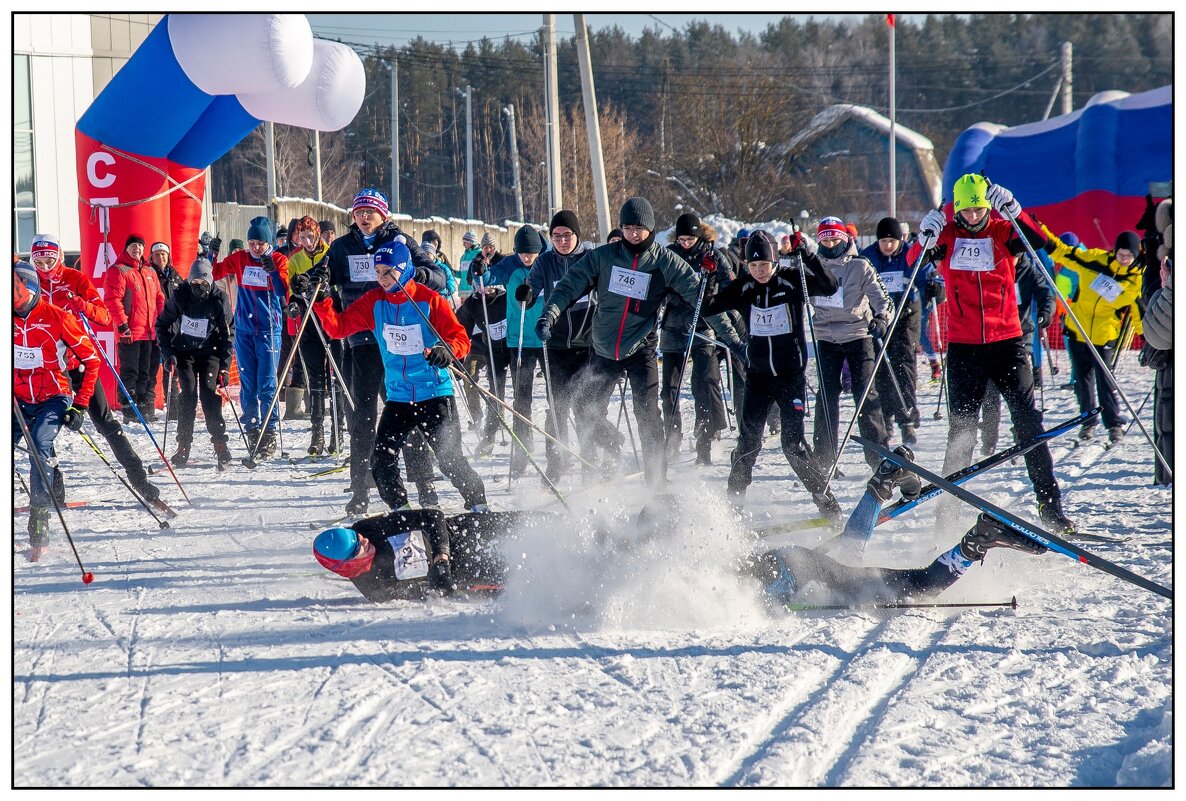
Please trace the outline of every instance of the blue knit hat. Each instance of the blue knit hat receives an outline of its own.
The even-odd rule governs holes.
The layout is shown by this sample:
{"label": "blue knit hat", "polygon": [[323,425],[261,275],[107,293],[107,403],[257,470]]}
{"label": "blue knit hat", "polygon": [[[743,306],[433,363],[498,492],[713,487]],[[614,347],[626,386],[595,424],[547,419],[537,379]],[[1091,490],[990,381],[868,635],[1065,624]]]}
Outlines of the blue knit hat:
{"label": "blue knit hat", "polygon": [[259,216],[250,220],[247,236],[247,240],[253,240],[266,242],[269,244],[273,244],[273,230],[271,220],[265,216]]}

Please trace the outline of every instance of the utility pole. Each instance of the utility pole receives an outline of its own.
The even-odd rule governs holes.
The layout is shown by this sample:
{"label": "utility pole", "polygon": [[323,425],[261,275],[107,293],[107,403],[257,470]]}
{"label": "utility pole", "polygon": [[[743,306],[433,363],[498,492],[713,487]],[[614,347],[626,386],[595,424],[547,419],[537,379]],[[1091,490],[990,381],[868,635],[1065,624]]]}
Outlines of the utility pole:
{"label": "utility pole", "polygon": [[319,131],[314,129],[312,133],[313,139],[312,151],[313,159],[313,171],[315,199],[319,202],[323,201],[322,192],[321,159],[320,154]]}
{"label": "utility pole", "polygon": [[1073,111],[1072,84],[1073,46],[1069,41],[1062,44],[1062,114],[1068,114]]}
{"label": "utility pole", "polygon": [[467,219],[474,219],[474,192],[473,169],[473,141],[472,118],[472,87],[467,84],[464,91],[457,89],[458,93],[464,95],[466,102],[466,130],[467,134],[466,147],[466,176],[467,198]]}
{"label": "utility pole", "polygon": [[390,114],[391,140],[391,189],[390,208],[395,213],[400,213],[400,168],[398,126],[399,103],[398,82],[398,61],[393,58],[391,66],[391,95],[392,99]]}
{"label": "utility pole", "polygon": [[894,15],[890,15],[888,19],[889,25],[889,115],[890,122],[889,137],[889,217],[896,217],[896,100],[895,77],[896,71],[895,50],[896,28]]}
{"label": "utility pole", "polygon": [[519,153],[517,145],[517,129],[514,105],[512,104],[503,109],[503,113],[507,116],[509,124],[509,137],[512,161],[512,172],[516,214],[516,220],[521,222],[525,221],[522,190]]}
{"label": "utility pole", "polygon": [[265,125],[266,182],[265,190],[267,195],[265,203],[269,217],[274,217],[275,199],[277,192],[277,182],[275,156],[274,123],[266,120]]}
{"label": "utility pole", "polygon": [[574,14],[576,45],[581,76],[582,96],[585,109],[588,142],[590,154],[593,186],[598,217],[598,230],[603,239],[611,229],[609,208],[595,88],[593,79],[588,38],[584,14]]}
{"label": "utility pole", "polygon": [[545,106],[547,110],[547,148],[549,179],[549,218],[562,208],[562,191],[559,159],[560,155],[559,112],[557,76],[556,33],[555,14],[544,14],[545,80]]}

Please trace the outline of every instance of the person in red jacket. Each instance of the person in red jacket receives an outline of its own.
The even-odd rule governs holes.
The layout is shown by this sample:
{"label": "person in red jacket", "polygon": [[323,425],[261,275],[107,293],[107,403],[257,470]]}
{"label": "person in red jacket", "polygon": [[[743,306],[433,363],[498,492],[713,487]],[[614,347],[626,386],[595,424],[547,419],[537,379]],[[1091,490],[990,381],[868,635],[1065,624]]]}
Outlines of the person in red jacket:
{"label": "person in red jacket", "polygon": [[[27,443],[31,451],[36,451],[46,469],[57,473],[54,441],[62,425],[77,431],[81,428],[84,410],[90,402],[98,377],[99,357],[92,342],[83,331],[81,324],[65,311],[44,300],[36,270],[29,263],[19,262],[14,265],[14,306],[13,381],[17,412],[22,415],[33,439]],[[32,560],[39,558],[48,540],[50,489],[46,487],[31,452],[30,457],[30,516],[28,524]],[[59,361],[60,347],[84,366],[84,379],[76,394]],[[17,442],[22,432],[14,419],[13,443]]]}
{"label": "person in red jacket", "polygon": [[[37,271],[43,297],[50,303],[63,309],[77,317],[85,317],[94,324],[106,326],[111,325],[111,316],[92,281],[80,271],[65,268],[62,263],[62,252],[59,241],[52,235],[36,234],[31,247],[31,260]],[[96,383],[89,404],[86,409],[97,431],[105,438],[117,460],[125,469],[129,482],[149,503],[156,503],[161,495],[159,489],[149,482],[141,460],[125,435],[122,426],[109,406],[102,384]],[[78,359],[66,353],[65,365],[74,392],[78,392],[86,376]]]}
{"label": "person in red jacket", "polygon": [[[137,234],[132,234],[126,239],[124,253],[104,273],[104,302],[118,336],[118,358],[120,378],[145,420],[150,422],[155,419],[156,372],[160,365],[151,364],[156,320],[164,306],[164,296],[155,272],[144,258],[145,240]],[[121,398],[125,423],[135,422],[137,418],[125,398]]]}
{"label": "person in red jacket", "polygon": [[[990,185],[981,175],[967,174],[958,179],[953,188],[954,221],[949,222],[940,210],[929,211],[919,227],[925,238],[932,238],[930,258],[936,262],[944,280],[948,297],[948,371],[950,426],[943,475],[967,466],[977,434],[978,414],[989,380],[998,388],[1010,411],[1018,441],[1029,439],[1042,431],[1042,415],[1035,406],[1033,374],[1024,344],[1015,288],[1020,254],[1025,253],[1025,243],[1019,240],[1009,219],[990,217],[990,208],[1016,219],[1023,234],[1034,248],[1044,247],[1046,239],[1038,223],[1025,213],[1010,191],[999,185]],[[1040,519],[1063,533],[1074,533],[1075,526],[1062,510],[1060,488],[1054,475],[1051,453],[1045,444],[1024,456],[1037,499]],[[1027,259],[1021,269],[1030,269]]]}

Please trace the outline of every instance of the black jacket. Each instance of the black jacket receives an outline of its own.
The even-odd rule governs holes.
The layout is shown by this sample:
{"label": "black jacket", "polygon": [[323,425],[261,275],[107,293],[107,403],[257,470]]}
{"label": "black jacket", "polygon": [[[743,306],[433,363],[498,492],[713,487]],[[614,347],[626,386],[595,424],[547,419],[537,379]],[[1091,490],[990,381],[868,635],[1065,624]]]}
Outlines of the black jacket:
{"label": "black jacket", "polygon": [[[731,309],[741,312],[750,328],[746,354],[750,371],[778,376],[802,372],[806,364],[806,336],[804,332],[804,307],[806,300],[803,296],[801,279],[796,269],[777,269],[766,285],[747,275],[741,276],[722,289],[706,302],[705,314],[712,315]],[[839,285],[834,273],[814,260],[805,260],[805,278],[808,295],[829,296],[836,292]],[[785,333],[766,335],[759,333],[766,326],[777,326],[780,322],[788,329]]]}
{"label": "black jacket", "polygon": [[[234,324],[228,295],[217,285],[213,285],[205,298],[199,299],[193,294],[191,285],[184,282],[179,285],[165,305],[156,322],[156,334],[163,359],[169,359],[176,355],[218,355],[220,370],[229,370],[233,348]],[[192,333],[205,328],[205,336]]]}
{"label": "black jacket", "polygon": [[[336,238],[330,247],[325,260],[330,286],[336,288],[344,310],[369,290],[379,286],[378,281],[355,281],[351,279],[350,256],[372,256],[376,250],[402,236],[416,268],[414,281],[439,293],[446,289],[446,278],[442,268],[426,255],[413,238],[404,234],[393,221],[387,220],[376,229],[375,237],[369,247],[365,243],[361,232],[353,222],[347,233]],[[353,345],[375,343],[374,333],[369,330],[349,335],[348,342]],[[322,268],[315,267],[309,271],[311,280],[316,281]]]}
{"label": "black jacket", "polygon": [[[663,352],[685,352],[695,309],[676,293],[668,293],[662,317],[659,349]],[[702,262],[709,253],[715,254],[717,265],[714,279],[720,287],[727,286],[731,278],[732,259],[723,249],[715,248],[712,243],[702,239],[690,249],[685,249],[674,243],[667,248],[685,260],[699,277],[703,277]],[[702,306],[696,329],[697,333],[712,336],[728,346],[737,347],[741,345],[741,335],[726,314],[708,315]],[[694,340],[693,346],[702,346],[706,344],[703,340]]]}
{"label": "black jacket", "polygon": [[[485,301],[486,308],[484,313],[482,306],[482,297],[476,290],[462,304],[457,310],[456,315],[458,320],[473,340],[476,332],[484,337],[487,333],[487,317],[490,328],[494,329],[494,334],[490,339],[493,350],[501,351],[507,347],[507,294],[503,286],[493,285],[487,289],[497,290],[493,295],[487,294]],[[479,355],[485,355],[484,349]]]}
{"label": "black jacket", "polygon": [[[587,349],[591,343],[591,320],[596,304],[595,290],[565,310],[556,321],[548,345],[552,349]],[[591,250],[582,242],[570,255],[563,255],[552,249],[543,252],[533,265],[527,277],[527,281],[533,292],[532,305],[537,302],[547,303],[554,288],[572,266]]]}

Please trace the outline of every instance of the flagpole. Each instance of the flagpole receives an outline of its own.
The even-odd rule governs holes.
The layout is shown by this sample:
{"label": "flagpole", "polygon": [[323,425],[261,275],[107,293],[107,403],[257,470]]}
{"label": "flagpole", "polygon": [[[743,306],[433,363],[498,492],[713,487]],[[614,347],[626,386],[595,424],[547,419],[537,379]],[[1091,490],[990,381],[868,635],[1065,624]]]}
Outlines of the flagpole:
{"label": "flagpole", "polygon": [[896,133],[895,48],[895,41],[896,27],[894,14],[887,14],[886,19],[889,29],[889,118],[890,122],[889,143],[889,216],[896,218]]}

